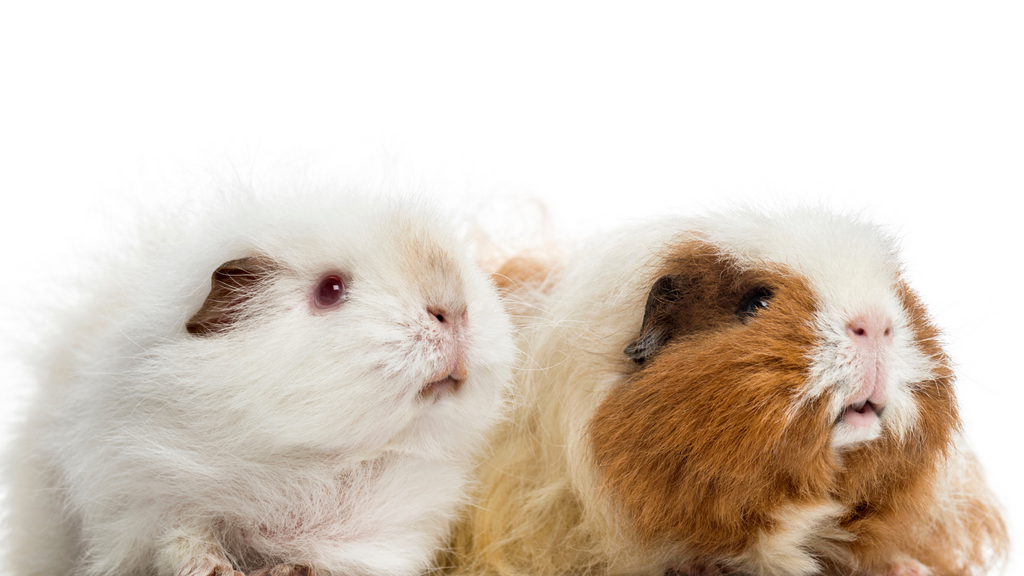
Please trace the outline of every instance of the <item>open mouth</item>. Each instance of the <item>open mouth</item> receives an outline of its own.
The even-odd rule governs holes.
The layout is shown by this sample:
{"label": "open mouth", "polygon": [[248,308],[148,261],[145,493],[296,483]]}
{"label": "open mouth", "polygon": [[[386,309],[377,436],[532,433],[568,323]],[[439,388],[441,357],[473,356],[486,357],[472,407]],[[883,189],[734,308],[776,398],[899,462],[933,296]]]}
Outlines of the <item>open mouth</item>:
{"label": "open mouth", "polygon": [[457,392],[464,379],[457,379],[449,375],[441,379],[430,382],[423,387],[420,391],[420,395],[424,397],[446,393],[452,393]]}
{"label": "open mouth", "polygon": [[878,405],[868,400],[864,400],[847,406],[840,417],[840,421],[843,421],[856,428],[865,428],[871,426],[877,418],[881,416],[885,408],[885,405]]}

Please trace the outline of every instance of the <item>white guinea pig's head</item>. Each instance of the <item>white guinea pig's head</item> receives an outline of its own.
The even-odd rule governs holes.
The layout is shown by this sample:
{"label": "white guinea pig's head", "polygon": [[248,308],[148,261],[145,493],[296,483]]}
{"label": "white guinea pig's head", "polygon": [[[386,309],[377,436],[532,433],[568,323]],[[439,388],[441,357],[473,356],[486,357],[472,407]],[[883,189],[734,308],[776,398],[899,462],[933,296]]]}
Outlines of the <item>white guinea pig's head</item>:
{"label": "white guinea pig's head", "polygon": [[167,350],[182,361],[179,382],[198,402],[222,405],[224,421],[281,450],[312,446],[363,459],[387,449],[407,448],[459,453],[477,444],[484,429],[499,416],[513,353],[510,326],[493,287],[439,212],[406,202],[351,198],[317,203],[306,201],[244,209],[223,219],[218,235],[226,250],[211,250],[218,258],[205,273],[206,285],[195,288],[193,310],[182,322],[180,342]]}

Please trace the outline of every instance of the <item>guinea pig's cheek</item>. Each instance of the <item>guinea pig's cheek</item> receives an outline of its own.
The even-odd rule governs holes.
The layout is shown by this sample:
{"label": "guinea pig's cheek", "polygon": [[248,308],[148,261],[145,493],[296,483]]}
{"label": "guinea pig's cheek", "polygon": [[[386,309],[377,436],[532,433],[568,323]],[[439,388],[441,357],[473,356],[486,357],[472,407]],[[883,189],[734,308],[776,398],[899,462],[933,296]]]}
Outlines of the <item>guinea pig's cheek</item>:
{"label": "guinea pig's cheek", "polygon": [[778,528],[778,516],[784,507],[810,505],[825,495],[838,463],[828,448],[832,422],[824,396],[798,401],[807,379],[807,358],[818,340],[810,322],[792,320],[810,318],[814,300],[806,284],[797,276],[781,276],[769,278],[775,294],[768,306],[743,322],[717,323],[698,333],[682,335],[662,346],[626,383],[612,390],[598,407],[590,423],[591,454],[605,488],[618,510],[623,510],[640,539],[651,543],[668,540],[719,553],[735,553],[753,546],[760,534],[770,534]]}
{"label": "guinea pig's cheek", "polygon": [[[697,355],[692,345],[670,346],[630,381],[608,394],[589,423],[592,455],[607,493],[619,510],[623,510],[641,540],[686,542],[704,549],[728,549],[733,553],[750,546],[758,534],[774,530],[776,510],[789,501],[823,493],[836,465],[827,449],[830,420],[818,416],[825,414],[820,398],[808,404],[803,415],[792,414],[792,397],[802,381],[801,371],[784,369],[779,373],[736,380],[753,357],[736,358],[733,335],[723,334],[699,344],[716,348],[723,353],[703,363],[682,363],[679,358]],[[738,531],[735,519],[744,518],[744,528]],[[759,356],[758,348],[750,347],[754,356]]]}

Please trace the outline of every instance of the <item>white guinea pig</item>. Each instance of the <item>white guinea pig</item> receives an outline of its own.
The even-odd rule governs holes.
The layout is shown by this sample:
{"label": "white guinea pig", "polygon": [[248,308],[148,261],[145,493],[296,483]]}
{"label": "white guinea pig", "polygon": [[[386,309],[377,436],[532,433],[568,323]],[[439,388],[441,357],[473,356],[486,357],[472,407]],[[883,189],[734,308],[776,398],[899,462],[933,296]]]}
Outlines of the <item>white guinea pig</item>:
{"label": "white guinea pig", "polygon": [[610,234],[574,254],[550,271],[515,258],[500,272],[506,287],[525,281],[511,296],[519,313],[525,365],[515,378],[524,400],[511,421],[493,436],[494,452],[480,464],[481,498],[457,534],[459,574],[601,575],[716,574],[785,575],[958,575],[982,572],[1006,552],[1006,529],[976,463],[961,441],[951,365],[921,302],[904,281],[893,241],[872,224],[807,209],[774,214],[740,211],[703,217],[666,219]]}
{"label": "white guinea pig", "polygon": [[10,521],[11,575],[85,575],[230,576],[237,573],[327,575],[415,575],[426,569],[449,531],[458,506],[463,503],[473,458],[490,426],[502,416],[514,350],[511,327],[492,284],[437,210],[397,199],[320,196],[237,201],[148,233],[135,255],[100,278],[83,302],[61,319],[38,362],[39,390],[15,445]]}

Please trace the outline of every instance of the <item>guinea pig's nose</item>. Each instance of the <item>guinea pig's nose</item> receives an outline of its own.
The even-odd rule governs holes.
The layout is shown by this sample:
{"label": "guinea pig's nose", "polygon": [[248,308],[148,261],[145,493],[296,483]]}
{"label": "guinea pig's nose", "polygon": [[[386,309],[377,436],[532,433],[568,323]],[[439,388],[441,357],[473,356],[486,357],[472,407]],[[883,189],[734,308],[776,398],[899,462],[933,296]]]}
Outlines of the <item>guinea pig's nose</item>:
{"label": "guinea pig's nose", "polygon": [[456,310],[450,311],[449,309],[441,307],[428,307],[426,311],[428,315],[432,317],[438,323],[444,327],[449,329],[465,321],[467,314],[467,310]]}
{"label": "guinea pig's nose", "polygon": [[891,341],[893,337],[893,329],[891,319],[886,316],[869,315],[856,318],[847,323],[847,334],[856,342],[880,342]]}

